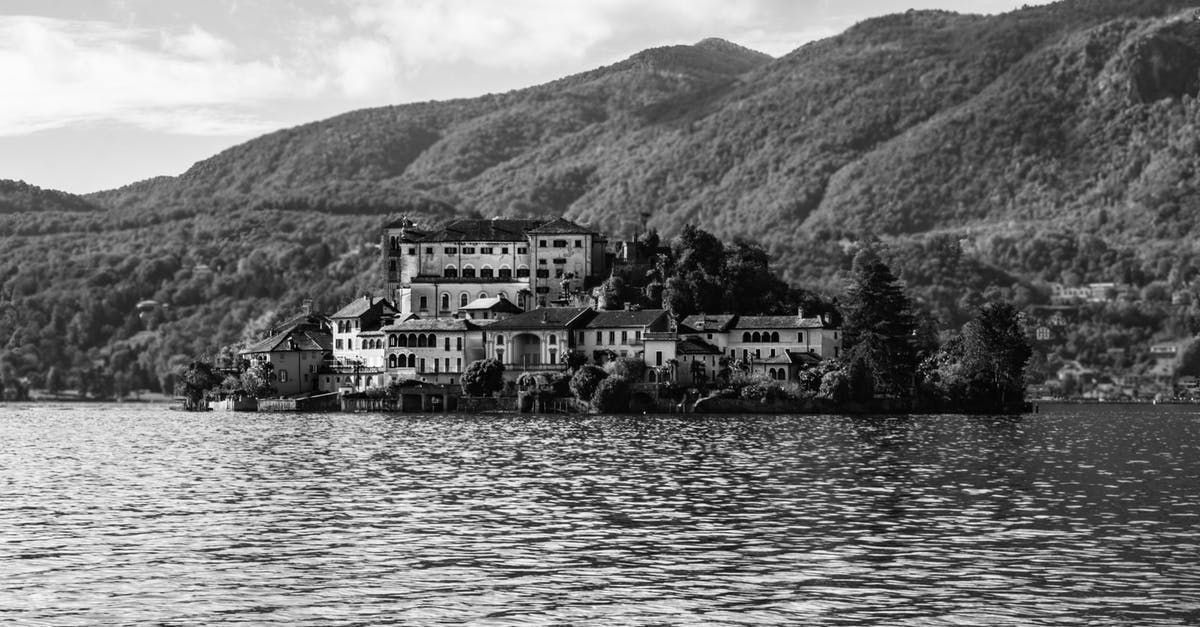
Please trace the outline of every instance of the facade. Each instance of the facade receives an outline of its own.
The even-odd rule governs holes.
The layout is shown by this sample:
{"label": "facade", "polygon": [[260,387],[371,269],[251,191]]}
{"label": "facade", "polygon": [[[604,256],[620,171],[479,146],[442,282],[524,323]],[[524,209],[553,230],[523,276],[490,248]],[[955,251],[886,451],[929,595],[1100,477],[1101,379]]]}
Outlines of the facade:
{"label": "facade", "polygon": [[348,304],[331,316],[334,358],[340,362],[353,363],[372,368],[382,368],[384,357],[383,335],[379,330],[384,326],[392,323],[398,313],[393,305],[386,299],[365,295]]}
{"label": "facade", "polygon": [[504,319],[525,312],[502,295],[496,297],[476,299],[458,310],[459,316],[478,322]]}
{"label": "facade", "polygon": [[502,297],[524,310],[567,302],[569,295],[582,291],[604,277],[606,240],[596,232],[562,218],[548,220],[497,219],[459,219],[439,230],[419,231],[410,221],[402,220],[387,225],[384,230],[383,259],[387,292],[402,313],[414,313],[424,318],[450,317],[474,300]]}
{"label": "facade", "polygon": [[[667,332],[670,327],[670,317],[665,309],[631,311],[622,310],[614,311],[599,311],[581,328],[575,331],[576,337],[574,348],[596,363],[603,363],[608,360],[619,357],[645,357],[646,353],[645,341],[648,334],[654,332]],[[650,360],[646,360],[648,365],[652,365]]]}
{"label": "facade", "polygon": [[386,338],[386,377],[389,382],[418,381],[429,383],[459,384],[463,373],[472,362],[484,358],[483,329],[469,320],[442,318],[428,320],[414,319],[385,327],[381,330]]}

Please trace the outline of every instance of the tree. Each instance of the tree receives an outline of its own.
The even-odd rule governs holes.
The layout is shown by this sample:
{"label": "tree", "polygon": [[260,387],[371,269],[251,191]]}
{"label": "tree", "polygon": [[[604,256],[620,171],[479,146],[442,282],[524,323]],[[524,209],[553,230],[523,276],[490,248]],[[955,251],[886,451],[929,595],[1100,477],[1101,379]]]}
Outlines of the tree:
{"label": "tree", "polygon": [[242,372],[240,379],[240,390],[255,398],[264,398],[273,396],[277,393],[277,389],[274,385],[274,365],[269,361],[263,361]]}
{"label": "tree", "polygon": [[851,283],[847,291],[844,307],[843,345],[847,362],[866,369],[872,379],[874,392],[904,397],[912,394],[917,361],[917,355],[914,343],[916,326],[911,303],[900,282],[872,248],[864,248],[856,256],[853,262]]}
{"label": "tree", "polygon": [[599,383],[608,377],[608,373],[602,368],[592,365],[585,365],[578,370],[572,378],[570,384],[570,389],[576,398],[585,401],[590,401]]}
{"label": "tree", "polygon": [[179,373],[176,385],[176,393],[184,397],[185,408],[191,410],[204,410],[203,401],[206,392],[220,383],[220,378],[214,371],[212,365],[203,361],[195,360],[186,369]]}
{"label": "tree", "polygon": [[985,391],[980,398],[996,405],[1001,409],[1007,409],[1024,402],[1024,369],[1033,351],[1022,328],[1018,312],[1010,303],[989,303],[980,310],[975,319],[965,325],[962,331],[964,358],[969,377],[977,383],[974,387]]}
{"label": "tree", "polygon": [[491,396],[505,387],[503,378],[504,368],[502,363],[493,358],[472,362],[462,377],[462,386],[465,393],[471,396]]}
{"label": "tree", "polygon": [[598,411],[607,413],[628,411],[631,394],[629,383],[622,378],[613,376],[603,379],[596,387],[591,400],[592,406]]}
{"label": "tree", "polygon": [[65,377],[61,370],[58,366],[51,366],[47,372],[45,383],[45,387],[48,393],[55,395],[59,394],[65,387]]}

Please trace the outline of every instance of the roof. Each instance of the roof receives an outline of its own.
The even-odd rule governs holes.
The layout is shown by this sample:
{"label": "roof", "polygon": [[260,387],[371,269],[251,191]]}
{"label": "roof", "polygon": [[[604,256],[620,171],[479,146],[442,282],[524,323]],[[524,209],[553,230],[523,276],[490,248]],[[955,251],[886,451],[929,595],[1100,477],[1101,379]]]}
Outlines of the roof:
{"label": "roof", "polygon": [[699,314],[697,315],[687,316],[683,321],[682,325],[699,332],[725,331],[736,320],[737,316],[729,314],[721,314],[713,315]]}
{"label": "roof", "polygon": [[539,308],[492,323],[488,328],[493,331],[539,329],[563,328],[574,322],[586,323],[595,312],[589,307],[574,307],[556,308]]}
{"label": "roof", "polygon": [[522,313],[525,311],[505,298],[498,297],[478,298],[458,310],[463,311],[490,311],[504,313]]}
{"label": "roof", "polygon": [[[327,333],[310,330],[291,330],[276,334],[242,349],[239,354],[259,353],[296,350],[301,351],[330,351],[332,344],[331,336]],[[286,341],[290,338],[295,342],[294,346],[289,345]]]}
{"label": "roof", "polygon": [[306,313],[302,312],[273,325],[279,332],[283,332],[294,329],[298,327],[305,327],[316,330],[323,328],[329,324],[329,318],[320,313]]}
{"label": "roof", "polygon": [[803,318],[793,315],[791,316],[738,316],[730,329],[748,330],[757,329],[793,329],[824,328],[825,325],[820,317]]}
{"label": "roof", "polygon": [[509,241],[518,242],[526,240],[527,232],[541,224],[539,220],[495,218],[497,219],[463,219],[457,220],[436,231],[427,234],[422,238],[422,242],[496,241]]}
{"label": "roof", "polygon": [[646,310],[632,310],[600,311],[587,323],[586,328],[635,327],[641,327],[648,326],[664,318],[667,314],[666,310],[658,309],[650,309]]}
{"label": "roof", "polygon": [[716,355],[722,355],[723,353],[719,348],[703,340],[696,338],[686,338],[679,341],[676,346],[676,354],[685,355],[683,354]]}
{"label": "roof", "polygon": [[380,330],[385,333],[394,332],[425,331],[467,331],[477,327],[469,320],[450,318],[436,318],[434,319],[410,319],[403,322],[385,326]]}
{"label": "roof", "polygon": [[384,298],[376,298],[368,296],[364,296],[356,299],[333,314],[331,318],[354,318],[359,317],[376,307],[390,309],[393,313],[398,311]]}
{"label": "roof", "polygon": [[535,228],[529,229],[527,232],[531,234],[595,234],[593,230],[589,229],[562,217],[557,217]]}

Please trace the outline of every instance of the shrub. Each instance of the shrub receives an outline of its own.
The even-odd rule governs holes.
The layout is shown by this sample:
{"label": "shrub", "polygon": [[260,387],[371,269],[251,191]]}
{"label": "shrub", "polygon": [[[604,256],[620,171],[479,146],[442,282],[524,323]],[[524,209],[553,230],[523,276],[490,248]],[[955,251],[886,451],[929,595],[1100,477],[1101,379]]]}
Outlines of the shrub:
{"label": "shrub", "polygon": [[462,378],[462,386],[465,393],[472,396],[490,396],[503,389],[505,383],[503,377],[504,367],[497,359],[485,359],[471,363]]}
{"label": "shrub", "polygon": [[599,383],[608,377],[608,373],[603,369],[599,367],[591,365],[587,365],[580,368],[572,378],[570,382],[570,389],[576,398],[585,401],[591,401]]}
{"label": "shrub", "polygon": [[631,395],[629,383],[620,377],[608,377],[599,382],[591,399],[592,406],[598,411],[608,413],[628,411]]}
{"label": "shrub", "polygon": [[605,369],[610,376],[617,376],[631,382],[639,382],[644,380],[647,366],[643,359],[634,357],[620,357],[606,364]]}

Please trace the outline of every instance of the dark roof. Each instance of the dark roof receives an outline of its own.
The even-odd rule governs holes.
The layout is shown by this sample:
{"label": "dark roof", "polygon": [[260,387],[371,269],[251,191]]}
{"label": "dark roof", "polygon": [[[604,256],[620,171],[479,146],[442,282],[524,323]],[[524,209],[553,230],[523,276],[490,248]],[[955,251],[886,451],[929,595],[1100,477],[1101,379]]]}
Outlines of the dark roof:
{"label": "dark roof", "polygon": [[809,366],[820,362],[821,358],[814,354],[792,351],[784,351],[774,357],[769,357],[755,360],[759,363],[771,365],[788,364],[797,364]]}
{"label": "dark roof", "polygon": [[489,311],[503,313],[522,313],[525,311],[505,298],[498,297],[478,298],[471,302],[465,306],[460,308],[459,311]]}
{"label": "dark roof", "polygon": [[333,314],[331,318],[354,318],[359,317],[365,314],[370,310],[378,308],[381,312],[388,309],[395,313],[399,312],[384,298],[377,298],[365,296],[356,299]]}
{"label": "dark roof", "polygon": [[676,354],[720,355],[724,353],[719,348],[703,340],[696,338],[686,338],[679,341],[676,346]]}
{"label": "dark roof", "polygon": [[[239,354],[259,353],[291,350],[304,351],[331,351],[332,341],[330,334],[318,331],[308,330],[289,330],[264,339],[241,350]],[[295,343],[294,347],[290,346],[287,341],[290,337]]]}
{"label": "dark roof", "polygon": [[413,283],[448,285],[463,284],[509,284],[525,286],[528,285],[528,279],[512,277],[508,278],[498,277],[487,278],[477,277],[472,278],[454,277],[426,276],[417,276],[411,278]]}
{"label": "dark roof", "polygon": [[[648,326],[664,318],[667,312],[661,309],[651,309],[636,311],[627,310],[609,311],[598,311],[594,317],[587,323],[586,328],[599,328]],[[665,331],[665,324],[662,325]]]}
{"label": "dark roof", "polygon": [[529,229],[527,232],[531,234],[596,234],[593,230],[589,229],[571,221],[561,217],[557,217],[535,228]]}
{"label": "dark roof", "polygon": [[422,238],[422,242],[495,241],[509,241],[518,242],[526,240],[527,232],[540,224],[540,220],[514,219],[463,219],[457,220],[436,231],[427,234]]}
{"label": "dark roof", "polygon": [[567,327],[569,323],[585,324],[595,312],[590,307],[571,307],[561,308],[553,307],[536,309],[501,320],[489,325],[488,329],[493,331],[559,328]]}
{"label": "dark roof", "polygon": [[683,322],[683,326],[693,329],[697,332],[704,332],[723,331],[728,329],[736,320],[737,316],[726,314],[709,315],[703,314],[699,314],[686,317]]}
{"label": "dark roof", "polygon": [[762,329],[796,329],[821,328],[825,326],[820,317],[804,318],[794,316],[738,316],[735,322],[729,329],[747,330]]}
{"label": "dark roof", "polygon": [[382,328],[381,331],[386,332],[431,331],[465,331],[477,328],[470,320],[447,318],[437,318],[435,319],[410,319],[403,322],[390,325]]}

